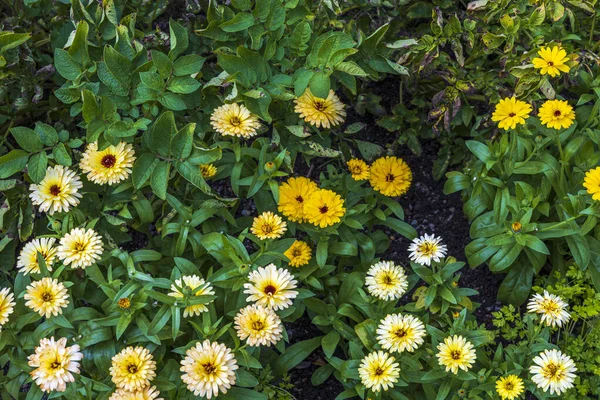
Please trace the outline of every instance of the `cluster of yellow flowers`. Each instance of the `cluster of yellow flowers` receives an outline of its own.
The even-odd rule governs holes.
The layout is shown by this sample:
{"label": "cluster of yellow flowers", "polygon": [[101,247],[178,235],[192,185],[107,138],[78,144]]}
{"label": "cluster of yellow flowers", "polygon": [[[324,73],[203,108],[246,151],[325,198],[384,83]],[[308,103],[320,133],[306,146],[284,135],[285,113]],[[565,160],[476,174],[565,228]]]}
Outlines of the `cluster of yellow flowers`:
{"label": "cluster of yellow flowers", "polygon": [[393,156],[387,156],[376,159],[370,167],[365,161],[358,159],[351,159],[346,163],[353,179],[357,181],[365,180],[369,179],[372,188],[383,195],[393,197],[402,195],[408,191],[412,182],[412,172],[409,167],[403,159]]}

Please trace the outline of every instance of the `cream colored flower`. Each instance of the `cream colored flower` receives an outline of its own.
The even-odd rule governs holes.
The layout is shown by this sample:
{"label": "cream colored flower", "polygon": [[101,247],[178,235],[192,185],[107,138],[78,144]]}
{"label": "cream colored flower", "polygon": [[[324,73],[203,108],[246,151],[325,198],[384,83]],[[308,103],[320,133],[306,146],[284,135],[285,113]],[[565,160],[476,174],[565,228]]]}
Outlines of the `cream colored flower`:
{"label": "cream colored flower", "polygon": [[295,111],[299,116],[312,125],[318,127],[329,128],[343,123],[346,113],[344,109],[344,105],[335,94],[333,90],[330,90],[327,98],[320,98],[313,95],[308,87],[302,96],[295,100]]}
{"label": "cream colored flower", "polygon": [[82,171],[87,174],[87,178],[92,182],[102,185],[106,184],[111,185],[122,181],[128,178],[131,173],[134,161],[136,159],[132,144],[120,142],[115,146],[111,145],[102,150],[98,150],[98,145],[96,141],[88,145],[79,164]]}
{"label": "cream colored flower", "polygon": [[277,314],[272,310],[257,304],[253,304],[247,306],[239,311],[234,320],[235,324],[235,328],[240,339],[247,340],[248,346],[270,346],[277,343],[281,339],[282,327],[281,321]]}
{"label": "cream colored flower", "polygon": [[117,389],[111,396],[108,400],[165,400],[160,397],[160,393],[155,386],[151,387],[146,387],[137,391],[128,391],[121,389]]}
{"label": "cream colored flower", "polygon": [[280,238],[287,230],[287,225],[280,216],[269,211],[267,211],[254,218],[253,223],[250,231],[261,240]]}
{"label": "cream colored flower", "polygon": [[214,130],[225,136],[234,136],[244,138],[249,138],[256,135],[261,125],[256,116],[251,113],[244,105],[235,103],[233,104],[225,104],[215,109],[211,116],[211,124]]}
{"label": "cream colored flower", "polygon": [[453,337],[448,337],[444,339],[444,343],[440,343],[437,347],[439,351],[437,355],[438,361],[440,365],[445,367],[446,372],[450,371],[454,374],[458,373],[459,368],[467,372],[472,366],[476,359],[476,352],[471,342],[467,341],[463,336],[454,335]]}
{"label": "cream colored flower", "polygon": [[411,315],[389,314],[381,321],[376,332],[378,334],[377,338],[380,345],[386,350],[393,352],[401,352],[405,351],[412,352],[418,348],[424,341],[426,333],[424,324],[417,318]]}
{"label": "cream colored flower", "polygon": [[39,206],[39,212],[47,212],[50,216],[56,212],[69,211],[71,207],[78,205],[82,196],[78,191],[82,187],[82,183],[76,173],[60,165],[52,167],[48,167],[46,174],[42,181],[38,184],[34,184],[30,185],[30,197],[33,204]]}
{"label": "cream colored flower", "polygon": [[570,314],[566,311],[569,305],[563,301],[561,297],[549,293],[545,289],[543,295],[539,294],[535,294],[529,302],[527,306],[528,312],[541,314],[541,322],[553,327],[558,326],[560,327],[570,320]]}
{"label": "cream colored flower", "polygon": [[534,365],[531,366],[529,370],[532,375],[532,380],[537,386],[545,392],[549,390],[551,395],[555,394],[559,395],[564,392],[573,387],[573,383],[577,375],[573,373],[577,371],[575,364],[570,357],[555,349],[551,350],[546,350],[542,352],[536,357],[533,360]]}
{"label": "cream colored flower", "polygon": [[374,392],[385,391],[393,387],[396,382],[398,382],[400,369],[399,366],[394,357],[383,351],[377,351],[369,354],[361,360],[360,366],[358,370],[363,385]]}
{"label": "cream colored flower", "polygon": [[73,374],[80,374],[79,366],[83,356],[78,345],[67,347],[67,338],[62,338],[57,341],[52,337],[49,339],[45,338],[41,339],[39,346],[35,348],[35,352],[28,357],[28,366],[35,368],[30,374],[34,382],[45,392],[55,391],[62,392],[66,391],[66,384],[75,381]]}
{"label": "cream colored flower", "polygon": [[26,293],[24,297],[27,301],[25,305],[46,318],[50,318],[52,315],[56,316],[63,313],[62,308],[66,308],[69,304],[67,290],[63,284],[57,280],[49,277],[45,277],[39,281],[33,282],[26,288]]}
{"label": "cream colored flower", "polygon": [[123,389],[129,391],[137,391],[142,389],[148,387],[156,375],[156,363],[153,359],[153,357],[149,350],[140,346],[135,347],[129,346],[116,355],[112,358],[112,365],[110,368],[111,379],[118,389]]}
{"label": "cream colored flower", "polygon": [[29,273],[40,273],[40,267],[38,263],[38,253],[41,253],[44,259],[46,267],[50,271],[52,271],[52,265],[56,256],[57,250],[54,246],[56,239],[54,238],[36,238],[26,244],[21,251],[17,261],[17,268],[21,272],[26,275]]}
{"label": "cream colored flower", "polygon": [[244,283],[244,293],[249,294],[246,301],[250,302],[254,301],[258,304],[275,310],[284,309],[293,304],[292,301],[299,293],[294,290],[297,286],[297,282],[291,274],[286,269],[278,269],[273,263],[265,267],[260,267],[255,271],[250,272],[249,277],[250,283]]}
{"label": "cream colored flower", "polygon": [[365,282],[368,290],[371,295],[385,301],[396,300],[400,298],[406,291],[408,287],[408,282],[403,268],[394,264],[392,261],[380,261],[372,266],[367,272]]}
{"label": "cream colored flower", "polygon": [[441,237],[437,237],[433,235],[426,234],[422,236],[414,239],[408,249],[410,253],[410,259],[418,264],[430,266],[432,261],[439,262],[446,255],[447,251],[446,245],[443,246]]}
{"label": "cream colored flower", "polygon": [[58,248],[57,257],[62,260],[65,265],[70,265],[74,268],[85,268],[93,264],[100,259],[103,249],[102,238],[93,229],[74,228],[61,239]]}
{"label": "cream colored flower", "polygon": [[[185,294],[187,291],[187,298],[193,299],[194,296],[210,296],[215,294],[215,293],[210,283],[196,275],[188,275],[176,280],[174,285],[171,285],[172,292],[169,293],[170,296],[180,299],[186,298]],[[207,305],[214,301],[213,299],[208,302],[203,304],[194,304],[186,307],[184,311],[184,318],[190,316],[198,316],[202,313],[208,311]],[[181,290],[176,287],[182,288]]]}
{"label": "cream colored flower", "polygon": [[9,316],[13,313],[16,302],[14,302],[14,297],[13,293],[11,293],[9,288],[4,288],[0,290],[0,330],[5,323],[8,322]]}

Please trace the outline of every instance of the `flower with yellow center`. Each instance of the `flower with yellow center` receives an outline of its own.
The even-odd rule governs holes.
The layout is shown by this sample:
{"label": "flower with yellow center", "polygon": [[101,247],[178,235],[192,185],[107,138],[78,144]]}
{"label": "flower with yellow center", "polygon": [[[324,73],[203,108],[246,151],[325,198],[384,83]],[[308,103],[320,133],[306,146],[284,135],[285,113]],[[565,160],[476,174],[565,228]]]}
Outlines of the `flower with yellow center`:
{"label": "flower with yellow center", "polygon": [[407,192],[412,183],[412,172],[406,163],[400,158],[392,156],[387,156],[378,159],[370,166],[370,183],[374,190],[386,196],[392,197],[399,196]]}
{"label": "flower with yellow center", "polygon": [[279,186],[279,195],[278,210],[292,222],[303,222],[305,218],[304,211],[304,205],[318,189],[316,183],[305,177],[289,178],[286,182]]}
{"label": "flower with yellow center", "polygon": [[131,306],[131,301],[128,297],[124,297],[124,298],[119,299],[117,303],[120,308],[124,310],[129,309]]}
{"label": "flower with yellow center", "polygon": [[547,74],[552,77],[559,76],[561,72],[568,73],[570,69],[566,62],[570,61],[565,50],[559,45],[551,47],[542,47],[538,52],[539,57],[534,58],[532,62],[535,68],[540,70],[540,74],[543,75]]}
{"label": "flower with yellow center", "polygon": [[238,337],[242,340],[247,340],[248,346],[261,346],[259,345],[270,346],[276,344],[281,338],[281,334],[283,329],[280,318],[273,310],[257,304],[253,304],[247,306],[239,311],[234,320]]}
{"label": "flower with yellow center", "polygon": [[568,305],[560,296],[554,295],[545,290],[542,296],[540,293],[536,294],[532,297],[527,306],[527,310],[534,313],[541,314],[541,322],[548,326],[556,327],[555,326],[560,327],[570,320],[570,315],[567,311]]}
{"label": "flower with yellow center", "polygon": [[[187,275],[179,279],[175,280],[175,284],[170,285],[172,291],[168,295],[178,299],[191,298],[193,299],[193,296],[211,296],[215,294],[213,288],[209,282],[205,282],[205,280],[196,275]],[[184,318],[190,316],[198,316],[202,313],[208,311],[208,308],[206,304],[211,304],[214,300],[210,300],[204,304],[195,304],[186,307],[184,311]]]}
{"label": "flower with yellow center", "polygon": [[137,391],[149,386],[156,375],[156,363],[153,359],[153,357],[149,350],[140,346],[135,347],[129,346],[116,355],[112,359],[112,365],[110,368],[111,379],[118,389],[122,389],[128,391]]}
{"label": "flower with yellow center", "polygon": [[496,105],[494,113],[492,115],[492,121],[499,122],[498,127],[505,130],[515,129],[518,124],[525,124],[525,122],[532,110],[532,106],[525,102],[518,100],[514,96],[511,98],[504,98]]}
{"label": "flower with yellow center", "polygon": [[588,194],[592,195],[592,199],[597,201],[600,200],[600,167],[596,167],[595,169],[592,169],[586,172],[583,185],[586,189]]}
{"label": "flower with yellow center", "polygon": [[252,233],[262,240],[279,238],[287,231],[287,225],[280,216],[269,211],[263,213],[257,217],[254,218],[251,230]]}
{"label": "flower with yellow center", "polygon": [[340,196],[340,195],[330,190],[324,189],[317,189],[304,205],[304,213],[306,221],[316,226],[323,228],[333,225],[341,221],[341,217],[345,214],[344,200]]}
{"label": "flower with yellow center", "polygon": [[295,267],[299,267],[305,265],[309,263],[312,256],[312,251],[309,245],[303,241],[297,240],[283,253],[289,260],[289,265]]}
{"label": "flower with yellow center", "polygon": [[353,179],[359,181],[369,179],[370,174],[369,171],[369,167],[364,160],[357,159],[352,159],[347,162],[347,165]]}
{"label": "flower with yellow center", "polygon": [[257,129],[261,126],[256,116],[255,116],[243,105],[235,103],[233,104],[225,104],[215,109],[210,118],[213,129],[224,136],[232,136],[244,138],[249,138],[257,134]]}
{"label": "flower with yellow center", "polygon": [[440,365],[445,367],[446,372],[450,371],[454,374],[458,373],[459,368],[467,372],[472,366],[476,359],[476,353],[472,343],[468,341],[462,336],[458,335],[454,335],[453,337],[448,337],[444,339],[444,343],[440,343],[437,347],[439,351],[436,356]]}
{"label": "flower with yellow center", "polygon": [[297,286],[297,282],[291,274],[286,269],[278,269],[274,264],[270,264],[265,267],[260,267],[255,271],[250,272],[248,277],[250,282],[244,284],[244,293],[250,295],[246,298],[248,302],[255,302],[258,304],[275,310],[284,309],[292,305],[292,301],[299,293],[294,290]]}
{"label": "flower with yellow center", "polygon": [[409,257],[413,261],[419,264],[429,266],[432,261],[438,262],[447,254],[447,247],[441,243],[442,241],[441,237],[437,237],[433,235],[426,234],[418,238],[413,239],[411,244],[408,249],[410,253]]}
{"label": "flower with yellow center", "polygon": [[512,229],[514,233],[516,233],[520,232],[522,228],[522,224],[518,221],[516,221],[511,224],[511,229]]}
{"label": "flower with yellow center", "polygon": [[111,145],[102,150],[98,150],[98,145],[96,141],[88,145],[80,161],[79,165],[82,171],[87,174],[87,178],[92,182],[102,185],[106,184],[111,185],[122,181],[128,178],[131,173],[134,161],[136,159],[132,144],[120,142],[115,146]]}
{"label": "flower with yellow center", "polygon": [[572,106],[567,103],[569,102],[562,100],[548,100],[540,107],[538,115],[540,117],[541,123],[549,128],[559,130],[562,128],[567,128],[571,126],[575,119],[575,113]]}
{"label": "flower with yellow center", "polygon": [[524,384],[522,379],[515,375],[509,375],[505,377],[500,377],[496,382],[496,390],[499,396],[504,400],[513,400],[519,397],[524,391]]}
{"label": "flower with yellow center", "polygon": [[399,365],[393,356],[383,351],[376,351],[369,354],[361,360],[361,363],[358,369],[359,375],[363,384],[367,389],[371,389],[373,392],[386,391],[394,386],[395,383],[398,382],[400,370]]}
{"label": "flower with yellow center", "polygon": [[386,350],[400,353],[404,351],[412,352],[418,348],[424,341],[426,333],[424,324],[417,318],[411,315],[393,314],[389,314],[381,321],[376,331],[379,344]]}
{"label": "flower with yellow center", "polygon": [[17,261],[17,268],[21,272],[26,275],[29,273],[40,273],[40,267],[38,263],[38,253],[41,253],[48,271],[52,271],[52,264],[56,256],[57,250],[54,246],[56,239],[54,238],[36,238],[26,244],[21,251]]}
{"label": "flower with yellow center", "polygon": [[65,265],[70,265],[74,268],[85,268],[93,264],[100,259],[103,249],[102,238],[92,229],[74,228],[61,239],[58,247],[57,257],[62,260]]}
{"label": "flower with yellow center", "polygon": [[45,176],[39,184],[34,184],[30,185],[30,197],[34,205],[39,205],[39,212],[47,212],[50,216],[56,212],[69,211],[70,208],[78,205],[82,196],[78,191],[82,187],[82,183],[79,177],[76,173],[60,165],[48,168]]}
{"label": "flower with yellow center", "polygon": [[63,309],[69,304],[67,290],[63,283],[49,277],[45,277],[39,281],[31,283],[26,289],[26,293],[24,297],[27,301],[25,305],[46,318],[50,318],[52,315],[56,316],[62,313]]}
{"label": "flower with yellow center", "polygon": [[396,300],[400,298],[406,291],[408,287],[408,282],[403,268],[395,264],[391,261],[380,261],[369,268],[365,280],[367,289],[371,295],[385,301]]}
{"label": "flower with yellow center", "polygon": [[66,391],[66,384],[75,381],[73,374],[80,374],[79,366],[83,356],[78,345],[67,347],[67,338],[62,338],[57,341],[52,337],[49,339],[45,338],[41,339],[39,346],[35,348],[35,352],[28,357],[28,366],[35,368],[30,374],[34,382],[45,392],[55,391],[62,392]]}
{"label": "flower with yellow center", "polygon": [[237,362],[231,350],[223,344],[206,340],[202,343],[198,343],[186,351],[186,356],[181,362],[181,366],[180,370],[185,373],[181,376],[182,381],[187,385],[188,390],[192,391],[195,396],[205,397],[210,400],[213,397],[217,397],[219,393],[225,393],[236,383],[236,377],[235,372],[238,368]]}
{"label": "flower with yellow center", "polygon": [[207,179],[211,178],[217,174],[217,167],[212,164],[202,164],[199,166],[201,174],[204,179]]}
{"label": "flower with yellow center", "polygon": [[16,302],[14,302],[14,297],[13,293],[11,293],[9,288],[4,288],[0,290],[0,329],[8,320],[9,315],[13,313]]}
{"label": "flower with yellow center", "polygon": [[330,90],[327,98],[320,98],[313,95],[308,87],[303,94],[295,100],[295,111],[299,116],[312,125],[318,127],[329,128],[343,123],[346,113],[344,109],[344,105],[335,94],[333,90]]}
{"label": "flower with yellow center", "polygon": [[552,350],[545,350],[533,359],[534,364],[528,369],[532,375],[532,380],[537,386],[545,392],[549,389],[551,395],[555,394],[559,395],[564,392],[573,387],[573,383],[576,377],[575,373],[577,369],[572,359],[558,350],[554,349]]}
{"label": "flower with yellow center", "polygon": [[160,393],[155,386],[151,387],[146,387],[137,391],[127,391],[122,389],[118,389],[112,394],[108,400],[165,400],[160,397]]}

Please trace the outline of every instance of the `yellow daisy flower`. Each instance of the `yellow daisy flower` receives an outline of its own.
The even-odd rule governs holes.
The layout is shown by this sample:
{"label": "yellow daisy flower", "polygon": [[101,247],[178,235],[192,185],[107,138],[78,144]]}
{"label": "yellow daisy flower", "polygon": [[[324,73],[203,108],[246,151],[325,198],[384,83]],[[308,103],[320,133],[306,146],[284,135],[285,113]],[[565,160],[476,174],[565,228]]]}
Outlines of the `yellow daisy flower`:
{"label": "yellow daisy flower", "polygon": [[341,221],[341,217],[345,214],[344,200],[340,196],[340,195],[330,190],[324,189],[317,189],[304,205],[304,213],[306,221],[316,226],[323,228],[333,225]]}
{"label": "yellow daisy flower", "polygon": [[295,111],[299,116],[312,125],[318,127],[329,128],[343,123],[346,113],[344,109],[344,105],[335,94],[333,90],[330,90],[327,99],[317,97],[312,94],[308,87],[303,94],[295,100]]}
{"label": "yellow daisy flower", "polygon": [[398,382],[400,370],[399,366],[394,357],[387,353],[382,351],[376,351],[369,354],[361,360],[361,363],[358,370],[361,381],[366,388],[370,389],[374,392],[385,391],[393,387],[396,382]]}
{"label": "yellow daisy flower", "polygon": [[14,302],[14,297],[13,293],[11,293],[9,288],[4,288],[0,290],[0,330],[3,325],[8,322],[9,316],[13,313],[16,302]]}
{"label": "yellow daisy flower", "polygon": [[45,277],[39,281],[33,282],[27,286],[24,299],[28,300],[25,305],[46,318],[50,318],[52,315],[56,316],[62,313],[63,309],[69,304],[67,290],[63,283],[49,277]]}
{"label": "yellow daisy flower", "polygon": [[600,167],[597,167],[588,171],[585,176],[583,185],[586,189],[588,194],[592,195],[592,199],[597,201],[600,200]]}
{"label": "yellow daisy flower", "polygon": [[279,186],[279,195],[278,210],[292,222],[303,222],[305,218],[304,211],[304,205],[318,189],[316,183],[305,177],[289,178],[288,181]]}
{"label": "yellow daisy flower", "polygon": [[202,164],[199,166],[201,174],[205,180],[211,178],[217,174],[217,167],[212,164]]}
{"label": "yellow daisy flower", "polygon": [[572,359],[558,350],[554,349],[552,350],[545,350],[533,359],[533,364],[529,370],[532,375],[532,380],[537,386],[545,392],[549,389],[551,395],[555,394],[559,395],[564,392],[573,387],[573,383],[576,377],[575,373],[577,369]]}
{"label": "yellow daisy flower", "polygon": [[251,230],[252,233],[262,240],[279,238],[287,231],[287,224],[282,220],[280,216],[269,211],[270,212],[264,212],[259,216],[254,218]]}
{"label": "yellow daisy flower", "polygon": [[299,267],[305,265],[309,263],[312,256],[312,251],[309,245],[303,241],[297,240],[283,253],[289,260],[289,265],[295,267]]}
{"label": "yellow daisy flower", "polygon": [[93,264],[100,259],[103,249],[102,238],[93,229],[74,228],[61,239],[57,251],[57,256],[66,265],[70,265],[74,268],[85,268]]}
{"label": "yellow daisy flower", "polygon": [[412,352],[418,348],[424,341],[426,333],[424,324],[417,318],[411,315],[389,314],[381,321],[376,332],[378,334],[377,338],[380,345],[386,350],[400,353],[404,351]]}
{"label": "yellow daisy flower", "polygon": [[146,387],[137,391],[127,391],[122,389],[118,389],[110,396],[109,400],[165,400],[160,397],[160,393],[155,386],[151,387]]}
{"label": "yellow daisy flower", "polygon": [[440,343],[437,347],[439,351],[437,355],[439,365],[444,366],[446,371],[452,371],[453,374],[457,374],[459,368],[466,371],[471,368],[476,359],[476,353],[472,343],[468,341],[462,336],[456,335],[452,337],[448,337],[444,339],[444,343]]}
{"label": "yellow daisy flower", "polygon": [[407,192],[412,183],[412,173],[408,165],[400,158],[392,156],[387,156],[378,159],[370,166],[370,183],[373,189],[386,196],[394,197],[399,196]]}
{"label": "yellow daisy flower", "polygon": [[540,107],[538,115],[540,118],[542,124],[550,128],[558,130],[562,128],[567,128],[571,126],[575,119],[575,113],[572,106],[567,103],[569,102],[562,100],[548,100]]}
{"label": "yellow daisy flower", "polygon": [[116,146],[111,145],[103,150],[98,150],[98,145],[95,141],[94,143],[89,143],[80,161],[79,165],[82,171],[87,174],[87,178],[92,182],[102,185],[106,184],[111,185],[122,181],[128,178],[131,173],[134,161],[136,160],[135,153],[131,144],[123,142],[118,143]]}
{"label": "yellow daisy flower", "polygon": [[225,393],[236,383],[236,377],[235,372],[238,368],[237,362],[234,355],[231,350],[223,344],[206,340],[202,343],[198,343],[193,347],[186,351],[186,356],[181,362],[181,366],[180,371],[185,372],[181,377],[182,381],[187,385],[188,390],[192,391],[195,396],[205,397],[209,399],[216,397],[221,393]]}
{"label": "yellow daisy flower", "polygon": [[369,268],[365,281],[367,289],[371,295],[385,301],[396,300],[400,298],[406,291],[408,287],[408,281],[403,268],[395,264],[391,261],[380,261]]}
{"label": "yellow daisy flower", "polygon": [[255,116],[243,105],[235,103],[233,104],[225,104],[215,109],[211,116],[211,124],[214,130],[225,136],[234,136],[244,138],[249,138],[257,134],[257,129],[261,126],[256,116]]}
{"label": "yellow daisy flower", "polygon": [[514,96],[511,98],[504,98],[496,105],[494,113],[492,115],[492,121],[499,122],[498,127],[505,130],[515,129],[518,124],[523,125],[528,117],[532,110],[532,106],[523,101],[517,100]]}
{"label": "yellow daisy flower", "polygon": [[[205,280],[196,275],[188,275],[174,281],[176,283],[171,285],[172,292],[169,293],[170,296],[180,299],[189,298],[195,296],[210,296],[215,294],[213,288],[209,282],[205,282]],[[198,316],[202,313],[208,311],[207,305],[213,302],[215,300],[211,300],[204,304],[198,304],[187,306],[184,311],[184,318],[190,316]],[[178,287],[182,288],[181,291]]]}
{"label": "yellow daisy flower", "polygon": [[78,345],[67,347],[67,338],[62,338],[57,341],[52,337],[49,339],[45,338],[41,339],[39,346],[35,348],[35,352],[28,357],[28,366],[35,368],[30,374],[33,381],[45,392],[55,391],[62,392],[66,391],[66,384],[75,380],[73,374],[80,374],[79,366],[83,356]]}
{"label": "yellow daisy flower", "polygon": [[571,315],[567,312],[568,304],[559,296],[551,294],[547,291],[545,289],[543,295],[539,294],[535,294],[528,303],[527,308],[528,312],[541,314],[541,322],[549,326],[555,327],[556,326],[560,327],[564,324],[569,321]]}
{"label": "yellow daisy flower", "polygon": [[496,382],[496,390],[499,396],[504,400],[513,400],[519,397],[524,391],[524,384],[522,379],[515,375],[508,375],[508,376],[499,378]]}
{"label": "yellow daisy flower", "polygon": [[248,346],[270,346],[275,344],[281,339],[282,327],[281,321],[277,314],[272,309],[266,308],[261,305],[255,304],[247,306],[239,311],[234,320],[238,337],[242,340],[247,340]]}
{"label": "yellow daisy flower", "polygon": [[364,160],[357,159],[352,159],[347,162],[347,165],[353,179],[359,181],[369,179],[370,174],[369,173],[369,167]]}
{"label": "yellow daisy flower", "polygon": [[39,205],[39,212],[47,212],[50,216],[56,212],[69,211],[70,207],[78,205],[82,196],[78,191],[82,187],[82,183],[79,177],[76,173],[60,165],[52,167],[48,167],[46,174],[42,181],[38,184],[34,184],[30,185],[30,197],[34,205]]}
{"label": "yellow daisy flower", "polygon": [[284,309],[292,305],[292,301],[299,293],[294,290],[297,286],[297,282],[291,274],[285,269],[278,269],[274,264],[270,264],[265,267],[260,267],[255,271],[250,272],[248,276],[250,283],[244,283],[244,293],[249,295],[246,300],[250,302],[254,301],[258,304],[275,310]]}
{"label": "yellow daisy flower", "polygon": [[156,363],[153,359],[153,357],[149,350],[140,346],[135,347],[129,346],[116,355],[112,359],[112,365],[110,368],[111,379],[118,389],[123,389],[129,391],[137,391],[149,386],[156,375]]}
{"label": "yellow daisy flower", "polygon": [[56,239],[54,238],[36,238],[26,244],[21,251],[17,261],[17,269],[21,272],[26,275],[29,273],[40,273],[40,268],[38,262],[38,253],[41,253],[44,259],[46,267],[50,271],[52,271],[52,265],[56,256],[57,250],[54,246]]}
{"label": "yellow daisy flower", "polygon": [[570,69],[566,62],[570,61],[565,50],[559,45],[551,47],[542,47],[538,52],[539,57],[533,59],[532,62],[535,68],[540,70],[540,74],[543,75],[547,74],[552,77],[559,76],[561,72],[568,73]]}

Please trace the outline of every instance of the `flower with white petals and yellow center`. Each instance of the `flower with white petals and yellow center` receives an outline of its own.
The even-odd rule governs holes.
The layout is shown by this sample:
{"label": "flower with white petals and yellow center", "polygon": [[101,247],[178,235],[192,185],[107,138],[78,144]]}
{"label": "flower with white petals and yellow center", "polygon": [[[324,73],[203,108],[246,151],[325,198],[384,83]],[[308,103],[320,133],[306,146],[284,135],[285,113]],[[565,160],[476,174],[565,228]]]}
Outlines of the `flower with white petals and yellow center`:
{"label": "flower with white petals and yellow center", "polygon": [[243,105],[235,103],[233,104],[225,104],[215,109],[211,115],[211,124],[214,130],[225,136],[232,136],[244,138],[249,138],[256,135],[257,131],[261,126],[256,116],[255,116]]}
{"label": "flower with white petals and yellow center", "polygon": [[9,316],[13,313],[16,302],[14,302],[14,297],[13,293],[11,293],[9,288],[4,288],[0,290],[0,330],[5,323],[8,322]]}
{"label": "flower with white petals and yellow center", "polygon": [[250,272],[248,277],[250,282],[244,284],[244,293],[250,295],[246,298],[248,302],[255,302],[258,304],[275,310],[284,309],[292,305],[292,301],[299,293],[294,290],[297,286],[297,282],[291,274],[286,269],[278,269],[274,264],[270,264],[265,267],[260,267],[255,271]]}
{"label": "flower with white petals and yellow center", "polygon": [[100,259],[103,249],[102,238],[93,229],[74,228],[61,239],[57,251],[58,258],[62,260],[65,265],[71,265],[72,268],[85,268],[93,264]]}
{"label": "flower with white petals and yellow center", "polygon": [[309,245],[303,241],[297,240],[283,253],[289,260],[289,265],[295,267],[299,267],[305,265],[309,263],[312,256],[312,251]]}
{"label": "flower with white petals and yellow center", "polygon": [[422,236],[414,239],[408,249],[410,253],[409,258],[418,264],[430,266],[432,261],[438,262],[447,254],[447,247],[441,243],[442,241],[441,237],[437,237],[433,235],[426,234]]}
{"label": "flower with white petals and yellow center", "polygon": [[136,159],[132,144],[121,142],[116,145],[111,145],[102,150],[98,150],[98,145],[96,141],[88,145],[80,161],[79,165],[82,171],[87,174],[87,178],[92,182],[102,185],[106,184],[111,185],[122,181],[128,178],[131,173],[134,161]]}
{"label": "flower with white petals and yellow center", "polygon": [[[207,296],[214,295],[215,293],[210,283],[196,275],[188,275],[174,281],[176,282],[170,286],[172,291],[168,295],[180,299],[186,298],[185,292],[188,292],[188,297],[199,296]],[[190,316],[198,316],[202,313],[208,311],[207,305],[215,300],[211,300],[204,304],[196,304],[188,306],[184,309],[184,318]]]}
{"label": "flower with white petals and yellow center", "polygon": [[441,343],[437,346],[438,350],[437,356],[439,364],[440,365],[445,367],[446,372],[450,371],[454,374],[457,374],[459,369],[467,372],[475,362],[476,358],[476,352],[472,343],[468,341],[462,336],[454,335],[454,336],[445,338],[443,343]]}
{"label": "flower with white petals and yellow center", "polygon": [[135,347],[129,346],[113,357],[110,372],[113,382],[117,388],[129,391],[137,391],[142,389],[148,387],[156,375],[156,363],[153,359],[153,357],[149,350],[140,346]]}
{"label": "flower with white petals and yellow center", "polygon": [[146,387],[142,389],[135,391],[128,391],[121,389],[117,389],[111,396],[108,400],[165,400],[160,397],[160,393],[155,386],[150,387]]}
{"label": "flower with white petals and yellow center", "polygon": [[572,359],[558,350],[554,349],[552,350],[545,350],[533,359],[534,364],[528,369],[532,375],[532,380],[537,386],[545,392],[549,390],[551,395],[555,394],[559,395],[564,392],[573,387],[573,383],[576,377],[575,373],[577,369]]}
{"label": "flower with white petals and yellow center", "polygon": [[287,225],[280,216],[269,211],[267,211],[254,218],[251,230],[252,233],[262,240],[279,238],[287,231]]}
{"label": "flower with white petals and yellow center", "polygon": [[377,351],[369,354],[361,360],[361,363],[358,370],[361,381],[366,388],[370,389],[374,392],[385,391],[393,387],[396,382],[398,382],[400,370],[399,365],[393,356],[383,351]]}
{"label": "flower with white petals and yellow center", "polygon": [[333,90],[330,90],[327,98],[321,98],[313,95],[308,87],[303,94],[295,100],[295,111],[299,116],[312,125],[318,127],[329,128],[343,123],[346,113],[344,109],[344,105],[335,94]]}
{"label": "flower with white petals and yellow center", "polygon": [[39,386],[42,391],[47,392],[54,391],[65,392],[67,383],[74,382],[75,378],[72,374],[80,374],[79,366],[83,356],[78,345],[67,347],[67,338],[62,338],[57,341],[53,337],[49,339],[45,338],[41,339],[39,346],[35,348],[35,352],[28,357],[28,366],[35,368],[30,373],[33,381]]}
{"label": "flower with white petals and yellow center", "polygon": [[29,273],[40,273],[40,267],[38,261],[38,253],[40,253],[44,259],[45,264],[48,270],[52,272],[52,265],[56,256],[57,250],[54,246],[56,239],[54,238],[36,238],[26,244],[21,251],[17,261],[17,268],[21,272],[26,275]]}
{"label": "flower with white petals and yellow center", "polygon": [[499,378],[496,382],[496,390],[499,396],[504,400],[513,400],[519,397],[524,391],[524,384],[522,379],[515,375],[508,375],[508,376]]}
{"label": "flower with white petals and yellow center", "polygon": [[257,304],[253,304],[247,306],[239,311],[234,320],[235,324],[235,328],[240,339],[247,340],[248,346],[270,346],[277,343],[281,338],[281,334],[283,329],[280,318],[273,310]]}
{"label": "flower with white petals and yellow center", "polygon": [[369,268],[365,281],[367,289],[371,295],[385,301],[396,300],[400,298],[406,291],[408,287],[408,282],[404,270],[401,266],[396,265],[391,261],[380,261]]}
{"label": "flower with white petals and yellow center", "polygon": [[555,327],[556,326],[560,327],[570,320],[570,315],[567,311],[568,305],[560,296],[554,295],[545,290],[543,294],[535,294],[530,300],[527,306],[528,312],[536,313],[541,315],[541,322],[549,326]]}
{"label": "flower with white petals and yellow center", "polygon": [[33,282],[27,286],[24,298],[26,301],[25,305],[46,318],[50,318],[53,314],[55,316],[63,313],[62,308],[66,308],[69,304],[67,290],[64,284],[55,279],[49,277],[45,277],[39,281]]}
{"label": "flower with white petals and yellow center", "polygon": [[405,351],[412,352],[418,348],[423,343],[426,333],[424,324],[417,318],[411,315],[391,314],[385,317],[380,323],[376,331],[379,344],[386,350],[393,352],[401,352]]}
{"label": "flower with white petals and yellow center", "polygon": [[46,212],[51,216],[56,212],[69,211],[70,208],[78,205],[82,196],[78,191],[82,186],[82,182],[75,172],[61,165],[48,168],[45,176],[39,184],[34,184],[30,185],[30,197],[33,204],[39,206],[39,211]]}

